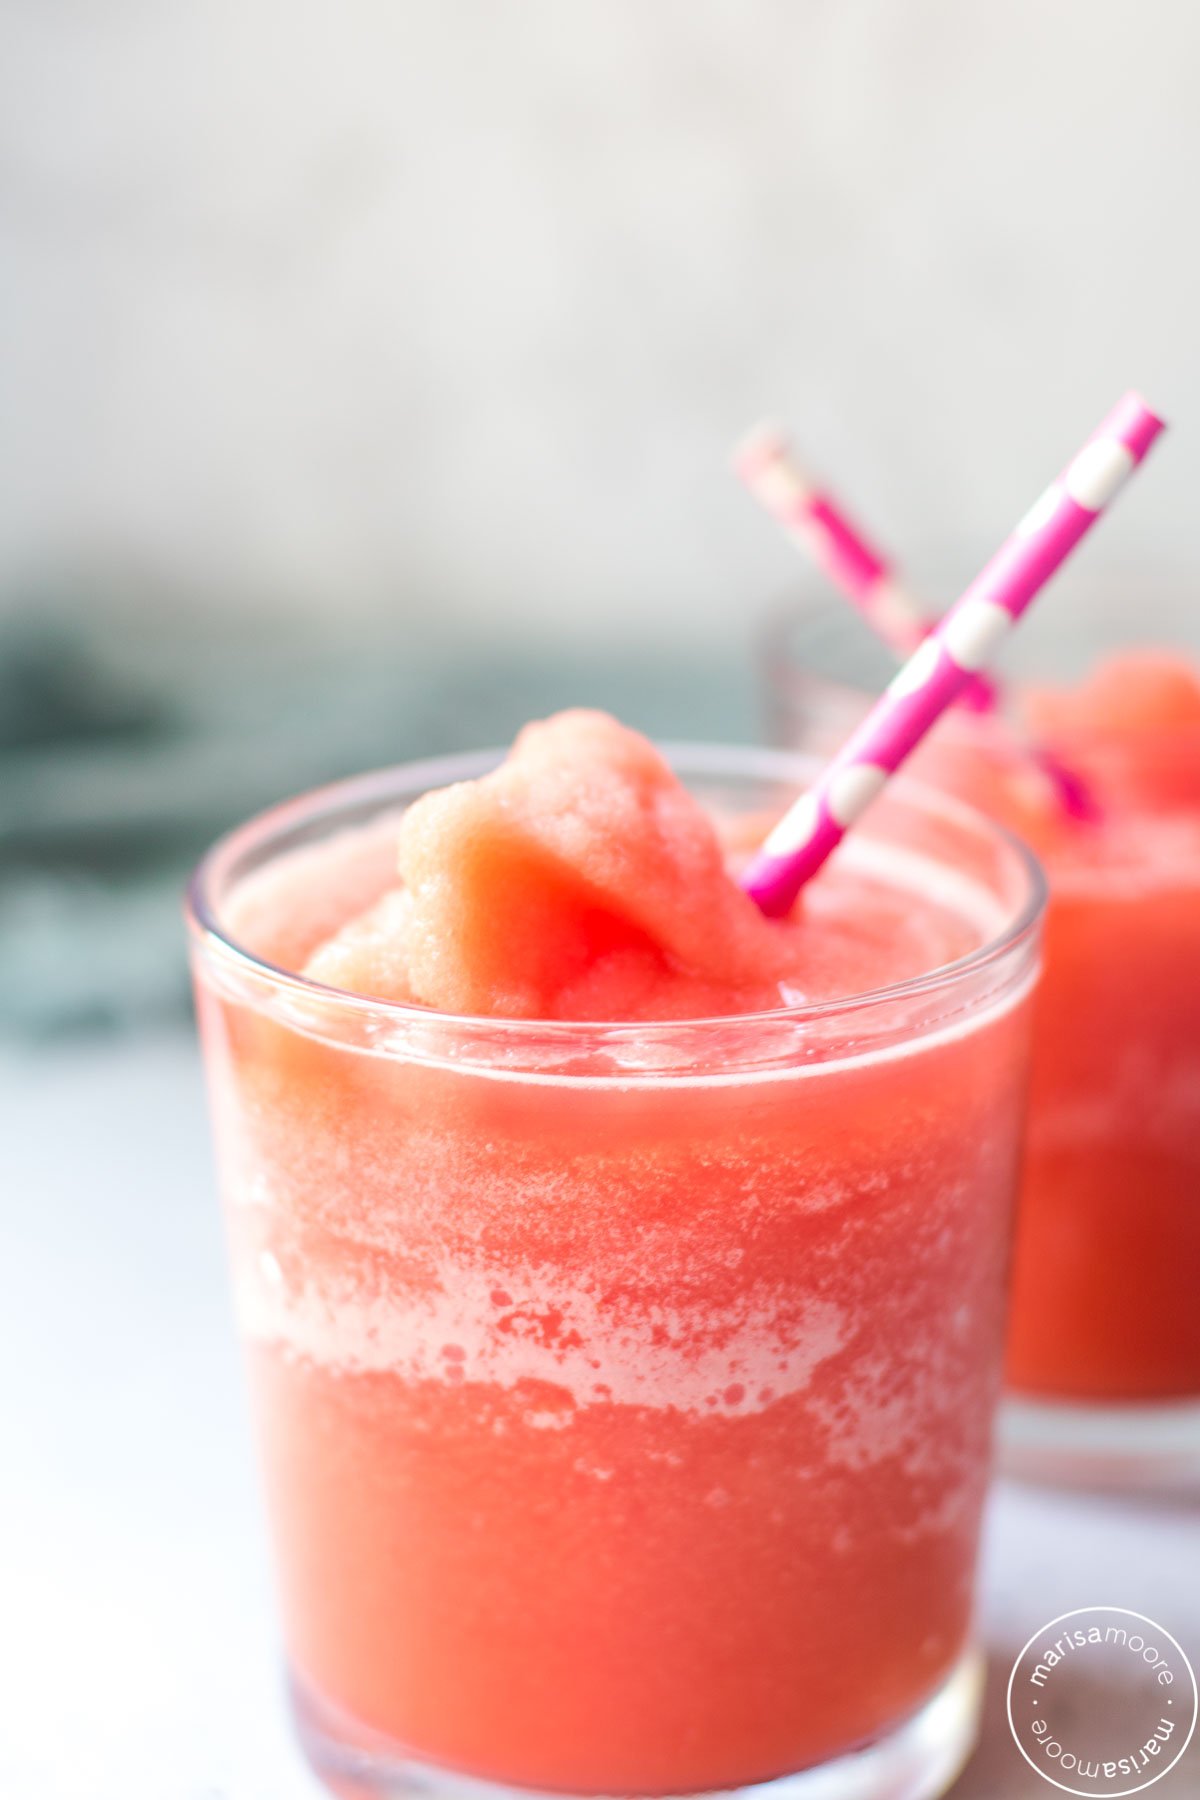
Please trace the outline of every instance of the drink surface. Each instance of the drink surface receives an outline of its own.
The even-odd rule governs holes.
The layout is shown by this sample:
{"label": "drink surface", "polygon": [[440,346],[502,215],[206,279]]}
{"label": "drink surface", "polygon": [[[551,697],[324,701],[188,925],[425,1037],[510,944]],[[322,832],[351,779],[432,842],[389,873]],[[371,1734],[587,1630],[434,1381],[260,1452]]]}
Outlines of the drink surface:
{"label": "drink surface", "polygon": [[[950,1000],[927,1030],[908,1015],[894,1039],[808,1060],[800,1038],[770,1067],[739,1068],[732,1014],[879,987],[960,958],[996,934],[1006,910],[980,879],[899,848],[849,844],[787,923],[763,921],[728,874],[770,821],[713,821],[642,742],[591,716],[538,728],[500,775],[420,800],[405,814],[269,865],[231,897],[228,928],[251,952],[336,987],[483,1014],[457,1057],[349,1046],[321,1028],[317,988],[299,1020],[199,979],[240,1314],[250,1344],[290,1656],[300,1679],[343,1719],[410,1755],[494,1780],[571,1792],[677,1793],[753,1782],[809,1765],[870,1740],[917,1709],[953,1667],[965,1641],[1003,1325],[1005,1267],[1028,1039],[1028,977],[973,1008]],[[532,1071],[499,1029],[518,1019],[683,1020],[711,1016],[685,1077],[658,1071],[653,1029],[621,1050]]]}
{"label": "drink surface", "polygon": [[1027,1164],[1020,1213],[1009,1358],[1009,1380],[1024,1393],[1102,1401],[1161,1400],[1200,1395],[1200,1312],[1195,1303],[1195,1271],[1200,1265],[1200,844],[1200,675],[1177,656],[1132,651],[1102,664],[1076,689],[1030,691],[1024,704],[1029,723],[1062,760],[1085,779],[1098,805],[1095,820],[1073,821],[1056,803],[1047,782],[1010,743],[998,745],[986,722],[964,721],[954,742],[929,743],[920,772],[979,803],[1030,840],[1043,859],[1050,885],[1044,977],[1037,1005]]}
{"label": "drink surface", "polygon": [[730,875],[760,841],[770,818],[714,819],[687,793],[650,743],[600,714],[576,713],[525,728],[506,762],[490,775],[422,796],[401,819],[351,836],[251,887],[235,904],[230,923],[246,947],[334,988],[453,1013],[540,1020],[655,1021],[747,1013],[868,992],[952,962],[999,930],[1003,911],[982,885],[935,864],[852,844],[784,922],[766,921]]}

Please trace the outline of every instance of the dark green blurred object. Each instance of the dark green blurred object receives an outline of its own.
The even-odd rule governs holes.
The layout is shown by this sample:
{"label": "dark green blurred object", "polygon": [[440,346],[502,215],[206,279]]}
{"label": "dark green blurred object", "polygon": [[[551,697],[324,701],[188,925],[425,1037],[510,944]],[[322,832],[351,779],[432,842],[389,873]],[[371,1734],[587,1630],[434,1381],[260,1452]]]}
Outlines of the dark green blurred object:
{"label": "dark green blurred object", "polygon": [[750,656],[626,652],[586,645],[519,653],[510,643],[454,642],[433,632],[381,642],[374,627],[369,650],[269,622],[208,630],[196,609],[77,605],[46,597],[0,610],[0,1033],[43,1035],[184,1013],[187,991],[178,898],[190,866],[215,836],[263,806],[326,780],[418,756],[505,744],[524,721],[568,705],[603,706],[654,736],[744,741],[757,735]]}

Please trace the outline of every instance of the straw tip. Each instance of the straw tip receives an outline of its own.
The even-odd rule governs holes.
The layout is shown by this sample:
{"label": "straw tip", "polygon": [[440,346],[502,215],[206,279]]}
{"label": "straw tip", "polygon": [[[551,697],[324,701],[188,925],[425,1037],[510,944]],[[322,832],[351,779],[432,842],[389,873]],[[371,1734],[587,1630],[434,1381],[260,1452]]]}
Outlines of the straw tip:
{"label": "straw tip", "polygon": [[1137,459],[1143,457],[1157,437],[1167,428],[1167,421],[1152,408],[1138,390],[1130,389],[1116,405],[1110,418],[1112,432],[1122,440]]}
{"label": "straw tip", "polygon": [[772,420],[761,420],[745,433],[735,446],[732,457],[733,467],[742,475],[752,475],[780,459],[788,450],[788,437],[782,427]]}
{"label": "straw tip", "polygon": [[1164,429],[1167,422],[1162,415],[1152,408],[1139,389],[1131,388],[1123,398],[1122,404],[1136,409],[1152,421],[1160,429]]}

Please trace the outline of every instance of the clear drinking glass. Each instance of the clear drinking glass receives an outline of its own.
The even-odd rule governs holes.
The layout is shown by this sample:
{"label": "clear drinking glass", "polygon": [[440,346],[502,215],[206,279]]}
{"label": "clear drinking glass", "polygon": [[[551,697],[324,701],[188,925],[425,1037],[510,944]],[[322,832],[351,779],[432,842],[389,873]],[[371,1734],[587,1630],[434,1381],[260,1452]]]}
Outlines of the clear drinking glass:
{"label": "clear drinking glass", "polygon": [[[254,820],[215,846],[193,879],[189,926],[236,1292],[255,1396],[296,1720],[313,1767],[342,1795],[549,1793],[661,1796],[769,1785],[784,1796],[922,1800],[942,1792],[971,1749],[981,1677],[971,1634],[973,1577],[1001,1355],[1008,1257],[1043,898],[1037,864],[1014,839],[945,797],[897,783],[856,838],[861,853],[975,907],[979,941],[952,965],[867,995],[749,1016],[666,1024],[548,1024],[452,1016],[332,991],[263,961],[239,940],[272,905],[277,875],[353,828],[391,819],[425,790],[484,772],[495,757],[417,764],[331,787]],[[775,817],[812,772],[800,759],[769,752],[691,747],[667,754],[690,787],[723,816]]]}
{"label": "clear drinking glass", "polygon": [[[1072,823],[1055,806],[1046,779],[1002,718],[959,710],[947,717],[913,759],[913,773],[972,800],[1032,841],[1046,866],[1050,889],[1044,981],[1038,998],[1028,1136],[1015,1265],[1001,1459],[1015,1474],[1094,1485],[1191,1486],[1200,1476],[1200,1312],[1194,1295],[1200,1259],[1200,779],[1200,725],[1175,723],[1120,732],[1075,728],[1056,731],[1052,749],[1098,802],[1099,819]],[[846,604],[815,584],[778,613],[768,636],[765,676],[771,738],[779,744],[826,753],[849,732],[894,667]],[[1197,647],[1195,612],[1182,585],[1134,580],[1069,583],[1051,621],[1031,621],[1010,673],[1040,681],[1077,680],[1093,657],[1131,640]]]}

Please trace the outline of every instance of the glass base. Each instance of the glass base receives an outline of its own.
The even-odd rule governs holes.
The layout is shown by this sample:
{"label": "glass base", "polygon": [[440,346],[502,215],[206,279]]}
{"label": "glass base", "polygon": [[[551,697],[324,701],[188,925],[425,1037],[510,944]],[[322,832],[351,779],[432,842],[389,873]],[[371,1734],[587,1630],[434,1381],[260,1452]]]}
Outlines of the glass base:
{"label": "glass base", "polygon": [[[938,1800],[957,1778],[976,1742],[983,1686],[983,1657],[972,1647],[924,1706],[888,1735],[834,1760],[793,1774],[719,1793],[763,1800]],[[292,1708],[301,1743],[314,1772],[339,1800],[533,1800],[534,1792],[455,1774],[452,1770],[412,1760],[378,1734],[351,1723],[293,1676],[290,1682]],[[536,1800],[569,1800],[537,1790]]]}
{"label": "glass base", "polygon": [[1011,1397],[1002,1404],[999,1423],[999,1462],[1002,1473],[1026,1481],[1113,1491],[1186,1492],[1200,1489],[1200,1400],[1119,1405],[1091,1405]]}

